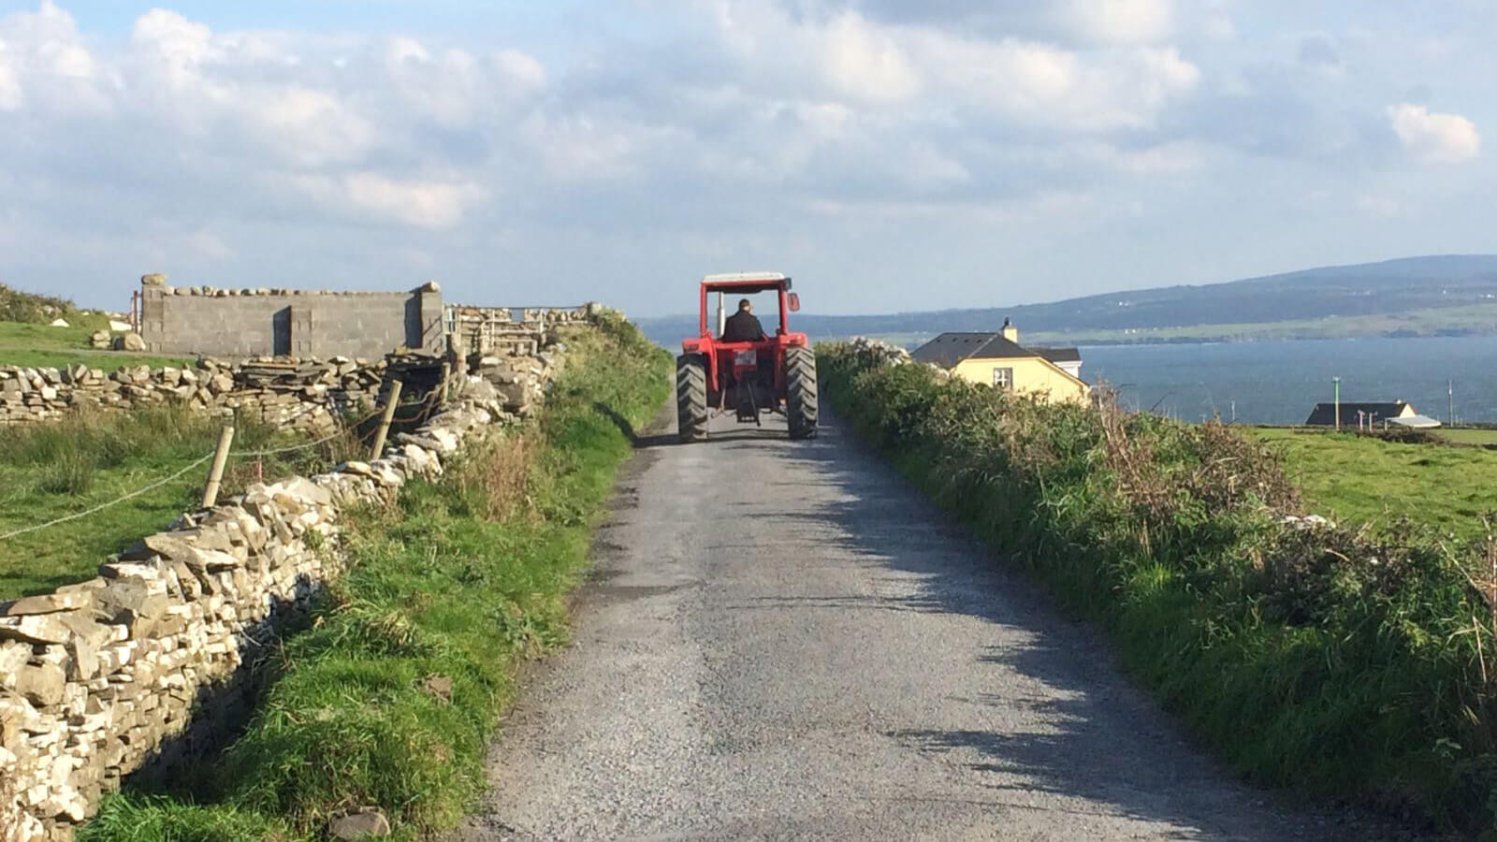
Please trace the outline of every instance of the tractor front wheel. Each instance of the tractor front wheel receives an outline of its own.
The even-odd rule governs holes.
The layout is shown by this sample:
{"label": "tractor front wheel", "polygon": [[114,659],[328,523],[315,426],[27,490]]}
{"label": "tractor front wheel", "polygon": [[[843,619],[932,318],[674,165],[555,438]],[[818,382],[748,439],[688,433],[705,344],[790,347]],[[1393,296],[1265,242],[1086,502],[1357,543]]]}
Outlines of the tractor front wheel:
{"label": "tractor front wheel", "polygon": [[785,355],[786,379],[786,405],[790,438],[795,439],[807,439],[816,437],[818,422],[818,389],[815,356],[813,349],[802,347],[788,348]]}
{"label": "tractor front wheel", "polygon": [[682,443],[703,440],[707,437],[708,405],[707,377],[705,360],[700,354],[685,354],[677,357],[676,387],[679,438]]}

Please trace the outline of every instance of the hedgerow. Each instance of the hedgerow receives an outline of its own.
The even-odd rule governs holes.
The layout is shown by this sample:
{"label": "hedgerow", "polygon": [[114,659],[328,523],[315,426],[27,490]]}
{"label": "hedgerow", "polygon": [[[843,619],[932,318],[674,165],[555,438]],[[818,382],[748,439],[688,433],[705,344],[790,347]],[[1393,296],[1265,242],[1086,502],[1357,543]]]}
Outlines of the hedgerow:
{"label": "hedgerow", "polygon": [[1493,542],[1457,547],[1410,523],[1375,532],[1320,523],[1306,514],[1276,450],[1216,422],[1192,426],[1145,413],[1125,413],[1104,396],[1093,406],[1057,405],[945,377],[926,365],[895,363],[861,343],[824,345],[817,350],[825,391],[840,414],[943,507],[1046,584],[1068,609],[1102,624],[1113,636],[1124,665],[1228,762],[1249,779],[1314,795],[1352,798],[1468,833],[1491,829],[1497,800],[1497,746],[1491,726],[1497,692]]}

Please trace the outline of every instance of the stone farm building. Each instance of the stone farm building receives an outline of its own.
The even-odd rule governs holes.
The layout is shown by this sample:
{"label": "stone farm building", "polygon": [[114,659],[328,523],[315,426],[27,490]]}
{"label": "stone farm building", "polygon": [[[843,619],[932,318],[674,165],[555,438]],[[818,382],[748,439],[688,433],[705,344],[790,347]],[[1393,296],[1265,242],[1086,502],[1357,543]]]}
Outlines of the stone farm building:
{"label": "stone farm building", "polygon": [[993,332],[949,332],[941,334],[914,351],[912,355],[916,361],[935,364],[966,380],[1031,395],[1044,396],[1053,401],[1083,403],[1089,399],[1090,387],[1080,378],[1081,358],[1077,348],[1024,347],[1018,343],[1018,329],[1005,319],[1003,329]]}

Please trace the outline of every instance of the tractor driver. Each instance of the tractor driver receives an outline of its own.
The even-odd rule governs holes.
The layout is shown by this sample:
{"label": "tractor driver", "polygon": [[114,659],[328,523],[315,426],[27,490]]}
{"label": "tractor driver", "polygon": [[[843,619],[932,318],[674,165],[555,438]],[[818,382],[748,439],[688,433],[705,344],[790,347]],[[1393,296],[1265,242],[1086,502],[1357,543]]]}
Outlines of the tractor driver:
{"label": "tractor driver", "polygon": [[[754,342],[765,341],[767,337],[758,319],[752,314],[752,302],[746,298],[740,300],[737,313],[727,319],[721,339],[724,342]],[[757,381],[761,384],[771,384],[774,378],[774,354],[760,354],[757,363]]]}
{"label": "tractor driver", "polygon": [[767,337],[760,322],[752,313],[752,302],[746,298],[740,300],[737,312],[726,320],[724,331],[720,340],[724,342],[764,341]]}

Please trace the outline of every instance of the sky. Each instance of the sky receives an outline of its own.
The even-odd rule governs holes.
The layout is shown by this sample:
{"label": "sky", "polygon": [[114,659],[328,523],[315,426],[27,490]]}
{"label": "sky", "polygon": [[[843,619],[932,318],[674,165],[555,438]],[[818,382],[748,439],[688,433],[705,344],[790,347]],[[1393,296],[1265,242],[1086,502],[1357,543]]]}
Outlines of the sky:
{"label": "sky", "polygon": [[1192,0],[516,0],[260,0],[256,2],[0,1],[0,282],[121,310],[141,274],[164,271],[175,285],[403,290],[436,279],[448,300],[487,305],[563,305],[598,299],[640,316],[692,311],[697,278],[716,271],[773,270],[793,275],[807,312],[852,314],[1022,304],[1145,286],[1217,282],[1287,270],[1423,254],[1497,252],[1497,150],[1497,4],[1484,0]]}

